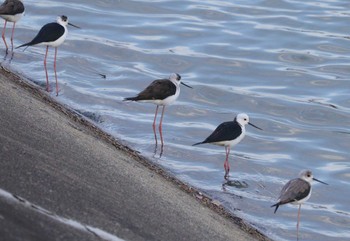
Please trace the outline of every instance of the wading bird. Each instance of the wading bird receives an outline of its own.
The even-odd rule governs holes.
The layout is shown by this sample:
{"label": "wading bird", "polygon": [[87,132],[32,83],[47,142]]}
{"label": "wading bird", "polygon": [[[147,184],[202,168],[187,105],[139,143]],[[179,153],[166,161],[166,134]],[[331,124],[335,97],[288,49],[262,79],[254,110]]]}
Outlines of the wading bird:
{"label": "wading bird", "polygon": [[16,49],[22,47],[26,47],[37,45],[42,45],[46,46],[46,52],[44,61],[44,65],[46,76],[46,90],[50,92],[49,85],[48,74],[46,64],[49,46],[55,47],[54,68],[55,77],[56,83],[56,94],[58,97],[58,83],[57,76],[56,67],[57,47],[61,45],[65,40],[68,32],[67,25],[70,25],[74,27],[79,28],[79,27],[68,22],[68,17],[63,15],[57,17],[57,22],[48,23],[42,27],[38,33],[34,38],[34,39],[29,42],[16,47]]}
{"label": "wading bird", "polygon": [[2,33],[2,38],[6,48],[6,54],[8,51],[8,46],[5,37],[6,28],[7,22],[13,22],[12,32],[11,39],[11,46],[13,51],[13,39],[16,22],[20,20],[24,13],[25,9],[23,2],[20,0],[5,0],[0,6],[0,17],[4,19],[5,20],[4,27]]}
{"label": "wading bird", "polygon": [[168,79],[159,79],[155,80],[148,86],[142,91],[134,97],[129,97],[124,99],[124,101],[132,101],[152,103],[156,105],[156,109],[153,124],[153,128],[156,144],[157,146],[156,129],[156,120],[159,106],[163,106],[162,111],[161,117],[159,125],[159,131],[161,139],[161,144],[163,147],[162,125],[163,117],[165,109],[165,106],[171,104],[176,101],[180,93],[180,83],[186,87],[193,88],[181,82],[181,76],[176,73],[172,73]]}
{"label": "wading bird", "polygon": [[230,152],[230,148],[238,144],[245,136],[246,131],[245,129],[245,125],[248,124],[258,129],[263,130],[249,122],[249,116],[244,113],[239,113],[233,121],[223,122],[213,131],[211,135],[207,137],[204,141],[193,144],[193,146],[201,144],[205,144],[207,143],[221,146],[225,146],[226,158],[224,164],[225,174],[224,178],[227,179],[230,171],[230,166],[228,160]]}
{"label": "wading bird", "polygon": [[305,202],[310,198],[312,189],[312,185],[311,185],[313,180],[319,182],[323,184],[328,185],[328,184],[317,179],[313,177],[312,171],[307,170],[303,170],[299,173],[299,177],[291,180],[286,183],[282,189],[279,197],[278,202],[270,207],[275,207],[274,214],[281,204],[282,205],[289,203],[296,205],[299,205],[298,215],[297,222],[297,238],[299,238],[299,230],[300,216],[301,204]]}

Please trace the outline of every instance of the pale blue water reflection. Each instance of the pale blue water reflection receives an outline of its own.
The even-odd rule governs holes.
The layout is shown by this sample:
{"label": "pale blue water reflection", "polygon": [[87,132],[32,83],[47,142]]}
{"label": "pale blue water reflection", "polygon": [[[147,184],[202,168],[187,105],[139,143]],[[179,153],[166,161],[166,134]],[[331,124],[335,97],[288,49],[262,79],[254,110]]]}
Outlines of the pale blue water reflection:
{"label": "pale blue water reflection", "polygon": [[[276,215],[270,206],[274,203],[280,190],[286,181],[297,176],[301,169],[310,168],[316,177],[330,184],[330,186],[315,185],[310,199],[302,208],[300,234],[302,240],[343,240],[350,239],[349,191],[350,181],[348,153],[349,147],[350,101],[349,97],[350,79],[349,3],[344,0],[302,1],[285,0],[281,1],[134,1],[130,0],[74,1],[38,1],[26,0],[26,16],[18,23],[16,33],[16,46],[32,38],[42,25],[55,19],[57,15],[66,14],[72,23],[81,26],[81,30],[71,29],[65,44],[59,48],[58,70],[61,93],[58,99],[78,110],[95,114],[103,128],[167,169],[178,177],[212,196],[233,213],[242,217],[276,240],[295,240],[296,224],[297,207],[283,206]],[[180,73],[184,81],[194,87],[193,91],[183,87],[178,101],[167,109],[163,125],[165,144],[163,157],[159,159],[154,153],[152,125],[155,106],[147,104],[126,103],[121,100],[138,92],[154,79],[166,77],[175,72]],[[230,158],[232,178],[246,184],[239,188],[236,184],[228,185],[222,191],[224,148],[207,145],[194,148],[192,144],[201,140],[221,122],[231,120],[240,112],[248,113],[253,123],[265,130],[261,131],[247,127],[247,136],[238,146],[234,147]],[[10,67],[45,85],[43,66],[44,47],[32,47],[23,52],[16,51]],[[105,80],[100,74],[106,75]]]}

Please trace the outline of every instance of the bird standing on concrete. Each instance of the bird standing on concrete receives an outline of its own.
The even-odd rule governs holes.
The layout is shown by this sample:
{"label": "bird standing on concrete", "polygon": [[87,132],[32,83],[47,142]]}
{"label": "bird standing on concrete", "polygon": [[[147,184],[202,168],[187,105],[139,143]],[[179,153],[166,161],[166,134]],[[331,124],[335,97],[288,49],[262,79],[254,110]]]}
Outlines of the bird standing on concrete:
{"label": "bird standing on concrete", "polygon": [[44,61],[44,65],[46,76],[46,90],[49,91],[49,83],[47,70],[46,65],[48,50],[49,46],[55,47],[54,68],[56,83],[56,94],[58,97],[58,83],[57,76],[56,67],[57,47],[61,45],[65,40],[68,32],[67,25],[70,25],[74,27],[81,28],[68,22],[68,17],[63,15],[57,17],[57,22],[49,23],[43,26],[33,40],[29,42],[16,47],[16,49],[22,47],[26,47],[37,45],[46,45],[46,52]]}
{"label": "bird standing on concrete", "polygon": [[6,47],[6,54],[8,51],[8,46],[5,37],[6,28],[7,22],[13,22],[11,41],[12,51],[13,49],[13,39],[15,26],[17,21],[20,20],[24,13],[25,9],[23,2],[20,0],[5,0],[0,6],[0,17],[4,19],[5,20],[4,27],[2,33],[2,38],[4,43]]}
{"label": "bird standing on concrete", "polygon": [[230,171],[230,166],[228,160],[229,155],[231,146],[237,145],[245,136],[246,131],[245,129],[245,125],[248,124],[258,129],[263,130],[249,122],[249,117],[246,113],[241,113],[236,116],[234,120],[222,123],[213,131],[211,135],[204,140],[204,141],[193,144],[193,146],[207,143],[216,145],[225,146],[226,158],[224,164],[225,174],[224,178],[227,179]]}

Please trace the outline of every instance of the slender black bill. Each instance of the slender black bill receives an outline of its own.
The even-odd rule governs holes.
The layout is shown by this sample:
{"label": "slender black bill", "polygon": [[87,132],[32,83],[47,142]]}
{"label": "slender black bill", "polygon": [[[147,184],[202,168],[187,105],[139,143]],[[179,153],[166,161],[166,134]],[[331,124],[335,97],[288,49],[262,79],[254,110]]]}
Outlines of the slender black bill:
{"label": "slender black bill", "polygon": [[313,178],[313,180],[321,183],[326,185],[330,185],[326,183],[319,180],[315,178]]}
{"label": "slender black bill", "polygon": [[249,122],[248,124],[260,130],[264,130],[260,128]]}
{"label": "slender black bill", "polygon": [[181,83],[181,84],[189,88],[194,88],[182,82]]}
{"label": "slender black bill", "polygon": [[80,27],[70,23],[67,24],[76,28],[79,28],[80,30]]}

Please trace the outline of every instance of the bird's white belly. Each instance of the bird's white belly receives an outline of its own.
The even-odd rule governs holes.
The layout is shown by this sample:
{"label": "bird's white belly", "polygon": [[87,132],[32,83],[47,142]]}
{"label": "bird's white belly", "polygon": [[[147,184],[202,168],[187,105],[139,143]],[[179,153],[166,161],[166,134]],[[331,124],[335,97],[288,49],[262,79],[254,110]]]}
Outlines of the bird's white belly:
{"label": "bird's white belly", "polygon": [[180,92],[180,89],[178,88],[175,94],[175,95],[170,96],[166,98],[163,100],[161,101],[163,102],[162,105],[167,105],[171,104],[176,101],[179,96]]}
{"label": "bird's white belly", "polygon": [[233,140],[222,141],[218,142],[213,142],[212,144],[218,145],[221,146],[234,146],[238,144],[240,142],[241,142],[245,135],[245,132],[241,132],[243,133],[237,138]]}
{"label": "bird's white belly", "polygon": [[180,88],[178,88],[175,94],[176,95],[172,95],[162,100],[143,100],[138,102],[142,102],[147,103],[152,103],[158,105],[169,105],[176,101],[176,100],[179,96],[180,92]]}
{"label": "bird's white belly", "polygon": [[18,22],[16,21],[20,20],[24,13],[18,13],[20,14],[12,15],[0,15],[0,17],[10,22]]}

